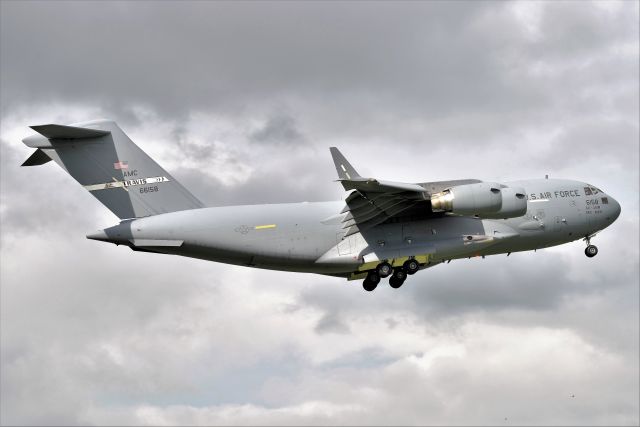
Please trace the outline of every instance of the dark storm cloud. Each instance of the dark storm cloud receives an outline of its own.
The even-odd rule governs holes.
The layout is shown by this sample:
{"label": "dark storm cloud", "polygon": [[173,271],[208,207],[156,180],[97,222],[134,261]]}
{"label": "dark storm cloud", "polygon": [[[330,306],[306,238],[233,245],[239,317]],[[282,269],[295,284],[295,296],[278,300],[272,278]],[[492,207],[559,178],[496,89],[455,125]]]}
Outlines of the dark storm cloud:
{"label": "dark storm cloud", "polygon": [[[634,3],[622,3],[618,9],[576,8],[566,2],[539,7],[538,18],[524,6],[523,16],[538,26],[530,31],[508,10],[518,4],[495,7],[490,3],[357,3],[323,4],[196,2],[185,7],[175,3],[54,3],[4,2],[2,28],[2,108],[5,113],[32,102],[88,102],[101,107],[124,125],[140,123],[130,105],[151,105],[163,118],[180,120],[193,111],[225,111],[248,118],[255,116],[265,123],[264,129],[245,128],[247,134],[260,139],[301,141],[298,121],[314,121],[322,126],[320,137],[353,135],[395,143],[400,139],[421,146],[426,139],[433,148],[456,145],[461,149],[479,141],[489,145],[499,135],[516,145],[522,130],[561,127],[579,113],[588,121],[605,112],[637,110],[637,97],[626,96],[637,91],[638,62],[611,52],[635,38]],[[297,120],[281,113],[282,105],[296,113]],[[593,77],[597,77],[600,90],[593,92]],[[316,105],[332,106],[317,111]]]}
{"label": "dark storm cloud", "polygon": [[[3,78],[6,82],[5,109],[14,103],[69,98],[93,101],[107,99],[122,102],[150,102],[172,112],[225,104],[243,105],[249,99],[269,93],[357,92],[378,87],[388,91],[392,82],[402,94],[416,88],[402,87],[418,76],[439,75],[424,67],[454,68],[444,46],[450,28],[462,28],[477,11],[487,5],[452,5],[410,3],[401,5],[348,3],[337,5],[322,4],[194,2],[187,6],[176,3],[58,3],[53,4],[21,3],[3,5],[3,61],[7,64]],[[425,77],[425,82],[437,89],[439,83]],[[431,48],[438,48],[438,55],[424,55]],[[462,52],[454,60],[461,62],[468,56]],[[29,87],[28,92],[18,92],[18,87]]]}
{"label": "dark storm cloud", "polygon": [[[87,101],[115,107],[118,112],[131,103],[147,103],[175,117],[194,109],[246,109],[252,103],[271,103],[263,97],[308,96],[343,107],[387,109],[377,103],[391,103],[406,114],[440,116],[455,111],[530,109],[549,103],[548,96],[536,90],[541,83],[527,75],[526,64],[533,58],[544,61],[571,58],[603,49],[611,43],[629,37],[633,25],[609,25],[613,19],[632,20],[632,15],[623,10],[608,16],[591,8],[577,9],[566,3],[544,8],[540,31],[544,36],[538,41],[529,41],[512,16],[488,3],[338,3],[232,3],[226,2],[152,3],[4,2],[3,7],[3,109],[36,101]],[[622,6],[632,10],[633,3]]]}

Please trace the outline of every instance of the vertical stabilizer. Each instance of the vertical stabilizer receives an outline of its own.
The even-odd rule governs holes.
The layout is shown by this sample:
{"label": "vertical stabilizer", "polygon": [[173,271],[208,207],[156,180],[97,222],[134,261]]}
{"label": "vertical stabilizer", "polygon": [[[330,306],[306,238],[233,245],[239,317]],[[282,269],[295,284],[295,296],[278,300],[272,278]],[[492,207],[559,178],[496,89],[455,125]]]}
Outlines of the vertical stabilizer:
{"label": "vertical stabilizer", "polygon": [[32,166],[44,164],[50,159],[57,163],[102,203],[121,219],[141,217],[182,210],[200,208],[204,205],[144,152],[112,121],[101,120],[67,126],[52,124],[31,127],[41,135],[34,135],[22,140],[26,145],[37,149],[22,166]]}

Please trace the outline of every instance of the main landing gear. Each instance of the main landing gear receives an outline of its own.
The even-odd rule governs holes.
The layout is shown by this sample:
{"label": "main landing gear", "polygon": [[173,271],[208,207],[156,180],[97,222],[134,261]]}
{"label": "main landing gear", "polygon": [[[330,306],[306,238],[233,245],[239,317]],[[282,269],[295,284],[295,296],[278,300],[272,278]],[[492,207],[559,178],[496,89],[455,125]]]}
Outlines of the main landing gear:
{"label": "main landing gear", "polygon": [[391,265],[387,262],[382,262],[376,267],[376,271],[381,278],[383,278],[387,277],[392,273],[393,269]]}
{"label": "main landing gear", "polygon": [[402,266],[393,268],[389,263],[385,261],[381,263],[373,270],[369,271],[363,283],[363,288],[367,291],[373,291],[377,286],[382,278],[390,276],[389,283],[392,288],[398,288],[402,286],[408,275],[414,275],[420,268],[420,264],[414,259],[408,259]]}
{"label": "main landing gear", "polygon": [[588,236],[584,238],[585,242],[586,240],[587,246],[585,249],[585,255],[590,258],[595,257],[598,253],[598,249],[595,245],[591,245],[590,242],[590,238],[594,236]]}
{"label": "main landing gear", "polygon": [[393,274],[389,280],[389,283],[391,287],[395,289],[399,288],[403,284],[406,279],[407,275],[407,272],[402,268],[396,268],[398,269],[394,270]]}
{"label": "main landing gear", "polygon": [[363,282],[363,287],[365,290],[370,292],[374,290],[377,286],[381,279],[380,275],[375,270],[371,270],[366,277]]}

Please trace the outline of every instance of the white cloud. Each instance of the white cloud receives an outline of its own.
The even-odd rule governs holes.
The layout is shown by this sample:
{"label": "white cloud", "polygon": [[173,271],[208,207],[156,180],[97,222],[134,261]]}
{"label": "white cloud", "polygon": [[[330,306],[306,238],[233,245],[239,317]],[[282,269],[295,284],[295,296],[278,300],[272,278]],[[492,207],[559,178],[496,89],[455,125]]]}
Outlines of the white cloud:
{"label": "white cloud", "polygon": [[[461,423],[496,424],[507,418],[514,424],[538,424],[550,419],[560,424],[634,423],[633,412],[622,415],[599,414],[593,406],[594,399],[600,408],[613,406],[632,409],[635,403],[633,394],[625,395],[616,390],[616,384],[634,382],[628,378],[638,371],[634,367],[630,373],[624,360],[602,348],[594,347],[569,330],[538,327],[516,327],[479,323],[471,321],[452,333],[436,334],[420,354],[410,354],[371,368],[351,366],[340,369],[326,369],[324,377],[312,376],[284,385],[268,387],[265,393],[285,396],[292,404],[282,406],[246,404],[203,406],[175,405],[166,406],[144,405],[118,409],[122,422],[129,424],[158,425],[174,425],[335,424],[426,424]],[[98,424],[109,422],[109,414],[88,411],[85,421]]]}

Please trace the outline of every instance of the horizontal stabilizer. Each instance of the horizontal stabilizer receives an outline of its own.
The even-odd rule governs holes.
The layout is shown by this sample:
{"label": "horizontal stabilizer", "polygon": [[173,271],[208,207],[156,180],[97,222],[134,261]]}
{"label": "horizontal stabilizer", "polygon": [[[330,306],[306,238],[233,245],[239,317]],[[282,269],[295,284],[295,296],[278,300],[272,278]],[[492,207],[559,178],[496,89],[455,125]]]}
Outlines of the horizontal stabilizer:
{"label": "horizontal stabilizer", "polygon": [[74,139],[95,138],[107,135],[110,133],[109,131],[85,128],[53,124],[31,126],[32,129],[49,139]]}
{"label": "horizontal stabilizer", "polygon": [[35,166],[42,165],[52,160],[44,151],[39,148],[20,166]]}

